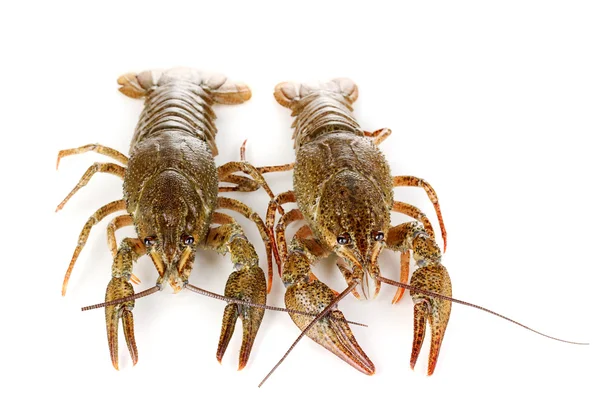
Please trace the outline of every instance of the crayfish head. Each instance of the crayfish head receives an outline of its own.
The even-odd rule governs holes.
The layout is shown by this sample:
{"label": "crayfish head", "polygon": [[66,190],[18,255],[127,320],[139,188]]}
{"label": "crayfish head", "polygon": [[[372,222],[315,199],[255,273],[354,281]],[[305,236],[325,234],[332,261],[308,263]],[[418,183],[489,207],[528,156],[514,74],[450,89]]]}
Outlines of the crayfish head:
{"label": "crayfish head", "polygon": [[340,173],[329,181],[324,188],[322,197],[320,201],[318,217],[321,236],[321,240],[325,240],[327,247],[343,259],[352,274],[352,278],[359,280],[358,295],[362,298],[368,299],[377,297],[380,287],[380,283],[375,277],[379,275],[378,256],[383,248],[390,225],[390,213],[382,191],[369,180],[359,173],[347,170]]}
{"label": "crayfish head", "polygon": [[206,211],[198,194],[189,180],[176,171],[172,170],[166,170],[153,177],[147,184],[141,197],[138,210],[139,215],[135,218],[136,227],[139,237],[144,243],[160,275],[157,284],[163,284],[168,281],[175,292],[179,292],[187,282],[193,263],[196,249],[200,240],[204,240],[209,229],[210,217],[204,218],[211,211]]}

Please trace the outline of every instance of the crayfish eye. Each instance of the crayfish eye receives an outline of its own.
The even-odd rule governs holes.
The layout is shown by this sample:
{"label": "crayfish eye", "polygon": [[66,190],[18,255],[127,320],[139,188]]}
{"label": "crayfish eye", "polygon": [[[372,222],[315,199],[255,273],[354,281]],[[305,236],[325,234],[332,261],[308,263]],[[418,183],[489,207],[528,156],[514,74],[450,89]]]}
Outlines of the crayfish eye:
{"label": "crayfish eye", "polygon": [[384,233],[380,231],[374,234],[374,237],[375,241],[382,241],[384,238]]}
{"label": "crayfish eye", "polygon": [[156,242],[156,238],[152,236],[148,237],[146,237],[143,242],[146,247],[150,247],[154,245]]}
{"label": "crayfish eye", "polygon": [[348,234],[343,234],[337,237],[337,243],[340,245],[348,245],[350,242],[350,238]]}
{"label": "crayfish eye", "polygon": [[184,245],[188,246],[193,245],[194,241],[195,241],[193,236],[184,235],[183,237],[182,235],[182,241]]}

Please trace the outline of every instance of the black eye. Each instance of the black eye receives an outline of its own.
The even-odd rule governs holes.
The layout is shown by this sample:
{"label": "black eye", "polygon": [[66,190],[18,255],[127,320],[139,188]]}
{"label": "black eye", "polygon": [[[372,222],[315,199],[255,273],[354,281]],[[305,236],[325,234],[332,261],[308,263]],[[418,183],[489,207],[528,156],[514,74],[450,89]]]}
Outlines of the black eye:
{"label": "black eye", "polygon": [[192,236],[187,236],[186,235],[182,236],[182,238],[183,244],[188,246],[193,245],[194,241],[194,237]]}
{"label": "black eye", "polygon": [[337,243],[340,245],[345,245],[349,244],[350,240],[350,238],[348,234],[344,234],[337,237]]}
{"label": "black eye", "polygon": [[155,244],[156,240],[155,237],[149,236],[151,237],[146,237],[143,242],[146,247],[150,247]]}
{"label": "black eye", "polygon": [[384,238],[384,233],[380,231],[380,232],[375,233],[374,238],[377,241],[382,241]]}

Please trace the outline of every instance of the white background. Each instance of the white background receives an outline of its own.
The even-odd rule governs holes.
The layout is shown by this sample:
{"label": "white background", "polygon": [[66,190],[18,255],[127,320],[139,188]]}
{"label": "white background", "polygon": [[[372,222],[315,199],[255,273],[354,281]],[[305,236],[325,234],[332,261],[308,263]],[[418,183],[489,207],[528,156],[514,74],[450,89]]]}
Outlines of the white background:
{"label": "white background", "polygon": [[[426,411],[444,408],[466,411],[573,411],[598,409],[592,386],[598,366],[598,166],[600,73],[598,9],[594,2],[541,1],[465,2],[359,2],[301,2],[276,4],[166,1],[96,5],[43,1],[3,7],[0,13],[1,69],[3,259],[2,354],[3,403],[12,411],[46,407],[66,411],[148,411],[253,410]],[[238,146],[247,138],[247,159],[257,165],[288,163],[293,160],[289,112],[272,99],[273,85],[284,80],[322,80],[342,76],[354,79],[361,90],[354,112],[364,129],[392,128],[394,134],[381,146],[395,174],[411,174],[427,179],[437,190],[448,232],[448,248],[444,261],[452,277],[454,296],[493,309],[552,335],[593,343],[586,347],[553,342],[476,310],[454,305],[435,375],[426,377],[427,344],[413,373],[408,365],[412,340],[412,307],[409,298],[392,307],[393,288],[384,287],[377,301],[360,302],[350,297],[339,305],[348,318],[369,324],[369,329],[354,328],[357,338],[378,369],[374,377],[364,376],[306,338],[260,391],[256,386],[299,333],[286,314],[267,313],[246,370],[237,373],[238,330],[221,365],[214,359],[224,304],[187,292],[175,295],[168,290],[139,301],[134,311],[140,363],[133,368],[122,339],[120,353],[121,372],[110,366],[102,309],[82,314],[79,307],[102,301],[112,262],[105,240],[107,220],[95,227],[73,273],[66,298],[59,295],[63,276],[83,223],[96,208],[123,195],[118,177],[97,175],[58,215],[53,210],[92,162],[108,160],[95,153],[64,159],[57,173],[54,168],[57,150],[97,142],[126,152],[143,103],[117,93],[116,78],[125,72],[183,65],[221,72],[252,87],[253,99],[238,107],[216,107],[220,164],[238,158]],[[231,268],[228,258],[205,252],[199,254],[192,276],[193,284],[221,293]],[[396,197],[424,209],[438,229],[431,204],[421,190],[397,189]],[[331,259],[316,267],[319,277],[340,291],[344,284]],[[147,257],[135,267],[145,289],[155,283],[156,273]],[[400,257],[387,251],[380,261],[385,275],[397,278]],[[268,200],[264,192],[239,196],[264,216]],[[291,173],[266,177],[277,193],[291,188]],[[242,220],[265,265],[264,250],[254,226]],[[284,289],[277,278],[268,303],[281,306]]]}

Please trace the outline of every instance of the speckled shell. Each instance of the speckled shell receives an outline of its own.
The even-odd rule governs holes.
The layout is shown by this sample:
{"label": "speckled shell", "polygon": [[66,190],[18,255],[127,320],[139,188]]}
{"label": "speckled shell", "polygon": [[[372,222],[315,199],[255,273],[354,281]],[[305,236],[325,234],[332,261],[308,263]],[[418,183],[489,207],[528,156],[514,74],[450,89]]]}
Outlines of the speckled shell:
{"label": "speckled shell", "polygon": [[[324,90],[315,90],[312,94],[308,94],[293,104],[293,114],[297,114],[296,127],[294,134],[297,146],[296,163],[294,170],[294,190],[299,208],[308,221],[312,231],[320,237],[324,225],[326,229],[342,226],[355,228],[355,232],[378,231],[389,228],[389,215],[393,202],[393,185],[389,166],[379,148],[359,128],[352,114],[349,100],[341,103],[345,97],[339,92]],[[339,222],[343,219],[348,219],[347,211],[356,222]],[[308,129],[300,125],[312,125]]]}

